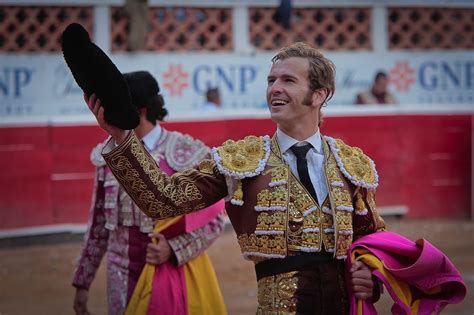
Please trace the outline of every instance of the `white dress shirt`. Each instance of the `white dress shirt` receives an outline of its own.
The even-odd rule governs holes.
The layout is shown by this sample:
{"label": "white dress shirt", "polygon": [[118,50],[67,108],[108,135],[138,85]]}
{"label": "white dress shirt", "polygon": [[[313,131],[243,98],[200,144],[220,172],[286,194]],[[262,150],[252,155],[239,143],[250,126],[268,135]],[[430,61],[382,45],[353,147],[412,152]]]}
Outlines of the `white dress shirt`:
{"label": "white dress shirt", "polygon": [[299,178],[297,170],[297,159],[296,157],[290,148],[294,145],[301,146],[308,143],[312,145],[312,148],[307,152],[308,169],[309,175],[317,196],[320,205],[323,203],[328,194],[326,179],[324,168],[324,160],[325,160],[322,143],[321,135],[319,130],[314,134],[308,138],[302,141],[299,141],[289,136],[279,129],[277,129],[276,136],[284,160],[288,163],[293,174],[298,178]]}
{"label": "white dress shirt", "polygon": [[212,112],[216,112],[220,110],[221,108],[216,104],[212,102],[207,101],[207,102],[203,104],[202,109],[202,110]]}
{"label": "white dress shirt", "polygon": [[[157,122],[157,125],[141,139],[141,141],[148,152],[150,152],[154,149],[161,137],[162,133],[162,128]],[[105,145],[103,151],[102,149],[102,154],[106,154],[110,152],[119,145],[116,142],[116,141],[111,138]]]}
{"label": "white dress shirt", "polygon": [[149,152],[153,150],[156,146],[161,137],[162,133],[162,128],[157,122],[157,125],[141,139],[141,140],[145,147]]}

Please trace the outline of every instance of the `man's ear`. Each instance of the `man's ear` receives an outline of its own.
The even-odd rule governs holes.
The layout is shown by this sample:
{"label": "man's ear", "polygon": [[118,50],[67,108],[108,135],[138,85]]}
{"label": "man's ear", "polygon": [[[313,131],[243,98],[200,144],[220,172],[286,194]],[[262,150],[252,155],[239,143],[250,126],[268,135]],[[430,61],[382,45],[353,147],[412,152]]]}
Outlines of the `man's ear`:
{"label": "man's ear", "polygon": [[313,93],[313,104],[318,106],[322,106],[327,97],[328,93],[328,90],[325,88],[320,88]]}

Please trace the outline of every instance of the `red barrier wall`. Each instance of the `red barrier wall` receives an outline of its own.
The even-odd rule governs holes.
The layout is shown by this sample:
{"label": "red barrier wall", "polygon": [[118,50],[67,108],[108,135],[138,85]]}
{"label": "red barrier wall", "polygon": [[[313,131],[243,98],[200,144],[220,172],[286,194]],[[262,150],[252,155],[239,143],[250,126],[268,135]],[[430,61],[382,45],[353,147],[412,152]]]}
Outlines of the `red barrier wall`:
{"label": "red barrier wall", "polygon": [[[473,115],[398,115],[391,116],[347,117],[327,117],[322,128],[322,132],[360,147],[375,161],[381,180],[377,195],[378,206],[404,205],[409,208],[408,217],[466,218],[470,216],[472,179],[471,162]],[[0,229],[5,229],[67,223],[86,223],[89,209],[94,170],[89,161],[90,152],[94,145],[105,138],[105,133],[95,126],[46,126],[42,127],[16,127],[0,128],[0,163],[3,167],[0,179]],[[276,126],[268,119],[236,119],[217,121],[170,122],[162,124],[167,128],[191,134],[211,146],[219,145],[228,138],[237,139],[249,134],[273,134]]]}

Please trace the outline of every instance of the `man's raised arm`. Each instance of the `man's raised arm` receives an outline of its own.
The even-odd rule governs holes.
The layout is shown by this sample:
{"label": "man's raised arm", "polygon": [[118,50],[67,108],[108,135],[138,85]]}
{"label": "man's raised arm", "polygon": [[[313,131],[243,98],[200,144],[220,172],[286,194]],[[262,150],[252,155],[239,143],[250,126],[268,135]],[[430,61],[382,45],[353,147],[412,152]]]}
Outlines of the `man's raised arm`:
{"label": "man's raised arm", "polygon": [[101,128],[111,135],[111,139],[107,143],[103,151],[104,158],[116,178],[136,204],[145,214],[153,218],[162,218],[173,217],[199,210],[213,204],[227,195],[226,178],[219,172],[214,162],[210,160],[205,160],[201,162],[198,169],[190,169],[183,172],[179,172],[169,176],[161,170],[153,158],[145,149],[133,131],[123,130],[107,123],[104,119],[104,112],[99,100],[93,95],[89,98],[85,97],[87,104],[95,116]]}

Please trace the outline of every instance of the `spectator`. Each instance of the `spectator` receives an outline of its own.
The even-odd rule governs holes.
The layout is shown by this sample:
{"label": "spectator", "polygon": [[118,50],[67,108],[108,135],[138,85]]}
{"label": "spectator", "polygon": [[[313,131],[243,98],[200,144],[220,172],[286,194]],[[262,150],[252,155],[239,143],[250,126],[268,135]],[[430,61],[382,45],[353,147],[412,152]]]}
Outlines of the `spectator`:
{"label": "spectator", "polygon": [[204,105],[203,104],[203,109],[206,111],[216,111],[220,109],[221,109],[221,101],[219,89],[217,87],[215,88],[209,88],[206,93],[206,101]]}
{"label": "spectator", "polygon": [[396,104],[397,102],[394,96],[387,90],[388,82],[388,75],[384,72],[380,71],[376,73],[373,84],[370,90],[363,92],[359,93],[356,97],[355,104],[359,105],[370,104]]}

